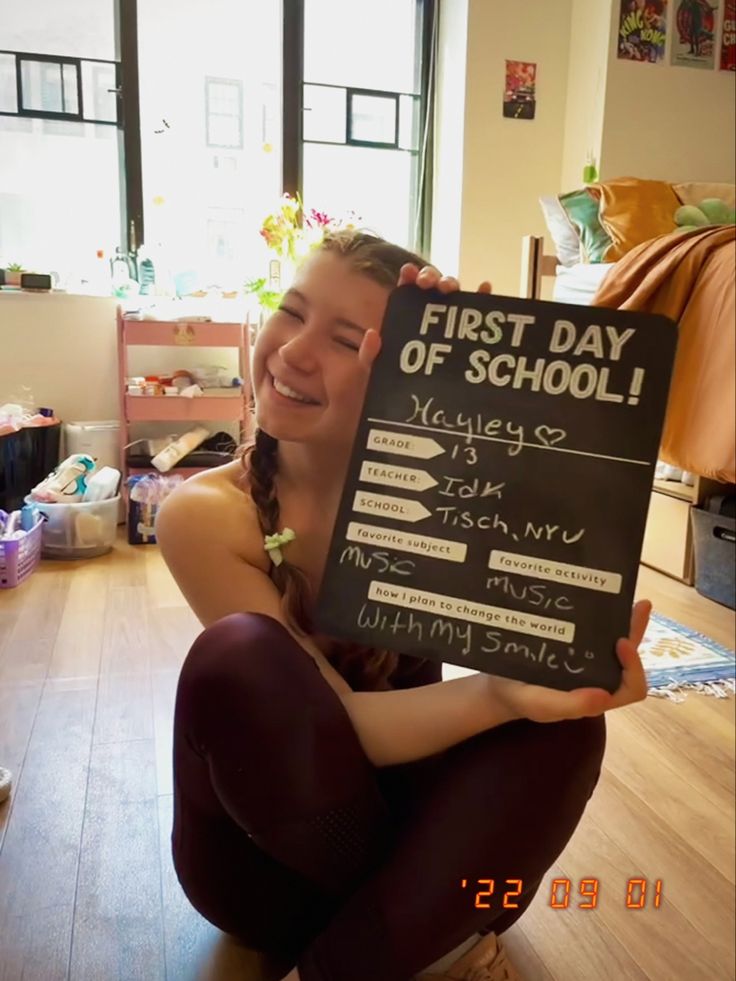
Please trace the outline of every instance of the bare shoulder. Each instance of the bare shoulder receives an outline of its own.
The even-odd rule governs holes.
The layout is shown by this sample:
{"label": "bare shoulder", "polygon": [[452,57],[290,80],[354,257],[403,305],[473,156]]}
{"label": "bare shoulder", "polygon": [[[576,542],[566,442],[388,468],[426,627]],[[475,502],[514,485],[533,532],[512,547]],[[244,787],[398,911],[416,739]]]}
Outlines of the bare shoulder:
{"label": "bare shoulder", "polygon": [[157,539],[188,537],[207,538],[211,546],[226,550],[258,568],[268,571],[268,561],[262,547],[262,538],[255,505],[249,492],[247,476],[239,460],[204,471],[189,478],[168,496],[159,510],[156,522]]}

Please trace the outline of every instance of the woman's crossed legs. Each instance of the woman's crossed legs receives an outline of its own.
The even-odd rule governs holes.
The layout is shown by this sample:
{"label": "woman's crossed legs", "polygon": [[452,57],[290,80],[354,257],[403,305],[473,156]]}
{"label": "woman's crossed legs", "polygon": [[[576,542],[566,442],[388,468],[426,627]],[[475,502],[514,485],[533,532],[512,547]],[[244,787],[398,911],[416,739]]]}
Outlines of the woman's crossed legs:
{"label": "woman's crossed legs", "polygon": [[[365,754],[346,710],[313,661],[276,620],[253,614],[234,614],[207,628],[196,640],[182,667],[175,704],[173,857],[179,880],[191,903],[211,922],[253,947],[293,959],[304,981],[405,981],[476,932],[502,933],[523,914],[538,890],[543,877],[570,840],[599,778],[606,738],[605,716],[548,724],[520,720],[484,732],[432,756],[403,765],[375,768]],[[495,880],[489,910],[473,905],[479,879]],[[519,908],[502,907],[506,890]]]}

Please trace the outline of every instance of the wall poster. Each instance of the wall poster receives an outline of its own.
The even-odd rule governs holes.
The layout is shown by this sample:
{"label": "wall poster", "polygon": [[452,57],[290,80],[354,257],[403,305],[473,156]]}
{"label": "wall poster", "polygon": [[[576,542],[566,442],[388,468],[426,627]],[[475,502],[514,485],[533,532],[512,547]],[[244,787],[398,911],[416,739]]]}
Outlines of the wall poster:
{"label": "wall poster", "polygon": [[715,40],[717,25],[718,0],[676,0],[672,38],[671,65],[678,66],[713,69],[715,64]]}
{"label": "wall poster", "polygon": [[723,13],[723,23],[721,39],[721,45],[720,66],[721,70],[736,71],[736,0],[724,0]]}
{"label": "wall poster", "polygon": [[661,62],[664,58],[667,30],[667,0],[620,0],[618,44],[618,55],[620,59],[654,63]]}
{"label": "wall poster", "polygon": [[535,118],[536,99],[536,77],[537,67],[536,63],[506,60],[506,73],[503,103],[503,116],[507,118],[531,120]]}

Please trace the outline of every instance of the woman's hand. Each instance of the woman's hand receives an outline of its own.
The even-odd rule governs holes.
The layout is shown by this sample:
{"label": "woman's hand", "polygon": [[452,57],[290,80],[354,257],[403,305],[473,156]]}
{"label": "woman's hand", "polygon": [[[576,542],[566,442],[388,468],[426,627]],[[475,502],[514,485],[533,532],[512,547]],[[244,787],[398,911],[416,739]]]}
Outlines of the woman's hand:
{"label": "woman's hand", "polygon": [[[459,281],[455,277],[443,276],[435,266],[427,265],[421,268],[414,264],[409,263],[402,265],[399,276],[397,286],[412,285],[427,289],[437,289],[444,294],[461,290]],[[359,359],[362,366],[368,372],[381,349],[381,338],[376,330],[368,330],[365,335],[359,351]],[[476,292],[489,294],[493,291],[490,281],[483,281]]]}
{"label": "woman's hand", "polygon": [[600,688],[579,688],[568,692],[530,684],[498,676],[491,676],[491,692],[514,718],[524,718],[543,723],[593,716],[645,699],[648,691],[647,679],[637,650],[646,631],[652,607],[651,601],[643,600],[633,606],[629,637],[617,640],[616,652],[623,669],[620,687],[612,694]]}

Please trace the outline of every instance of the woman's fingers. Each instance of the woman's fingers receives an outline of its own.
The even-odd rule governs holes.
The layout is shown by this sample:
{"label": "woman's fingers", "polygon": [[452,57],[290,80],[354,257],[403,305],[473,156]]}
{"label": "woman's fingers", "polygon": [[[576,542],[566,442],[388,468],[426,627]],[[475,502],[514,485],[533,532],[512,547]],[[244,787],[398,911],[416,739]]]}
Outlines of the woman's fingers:
{"label": "woman's fingers", "polygon": [[[426,265],[420,268],[416,264],[408,263],[401,267],[397,286],[416,285],[422,288],[436,289],[445,294],[460,291],[461,287],[459,280],[452,276],[443,276],[437,268],[431,265]],[[476,292],[489,294],[493,291],[490,281],[483,281]]]}
{"label": "woman's fingers", "polygon": [[648,600],[641,600],[636,603],[632,609],[631,624],[630,626],[629,639],[637,649],[644,637],[649,621],[650,614],[652,609],[652,603]]}
{"label": "woman's fingers", "polygon": [[399,273],[398,286],[415,284],[420,270],[415,264],[407,263],[402,266]]}
{"label": "woman's fingers", "polygon": [[363,338],[358,354],[360,365],[365,370],[369,372],[380,350],[382,342],[378,332],[371,329],[366,332]]}
{"label": "woman's fingers", "polygon": [[444,293],[449,293],[461,290],[460,289],[460,285],[458,280],[454,277],[446,276],[442,276],[438,283],[439,290]]}

